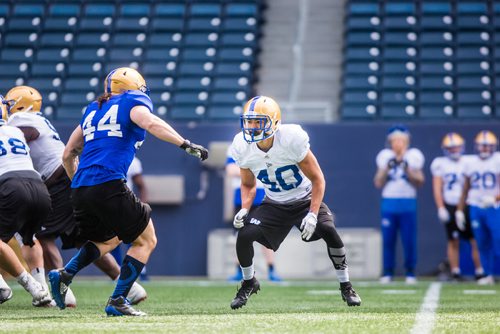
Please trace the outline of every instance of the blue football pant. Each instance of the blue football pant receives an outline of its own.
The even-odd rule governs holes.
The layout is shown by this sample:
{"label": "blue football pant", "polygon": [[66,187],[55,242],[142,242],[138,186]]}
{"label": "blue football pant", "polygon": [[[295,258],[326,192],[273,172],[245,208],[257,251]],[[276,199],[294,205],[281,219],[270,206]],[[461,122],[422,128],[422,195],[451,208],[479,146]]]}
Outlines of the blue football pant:
{"label": "blue football pant", "polygon": [[417,218],[415,210],[410,212],[394,213],[382,212],[382,228],[381,226],[383,241],[383,264],[384,276],[390,276],[394,275],[397,239],[398,230],[400,231],[405,260],[404,265],[406,269],[406,275],[414,275],[417,259]]}
{"label": "blue football pant", "polygon": [[500,260],[500,208],[491,208],[483,209],[475,206],[471,206],[470,211],[470,216],[473,233],[477,243],[481,261],[483,267],[486,275],[494,275],[494,270],[495,262]]}

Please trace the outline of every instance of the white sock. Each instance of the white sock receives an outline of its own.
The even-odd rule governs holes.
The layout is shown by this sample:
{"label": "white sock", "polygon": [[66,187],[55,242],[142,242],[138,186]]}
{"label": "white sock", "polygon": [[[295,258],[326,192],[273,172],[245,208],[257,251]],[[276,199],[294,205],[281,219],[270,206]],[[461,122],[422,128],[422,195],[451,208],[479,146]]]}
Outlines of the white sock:
{"label": "white sock", "polygon": [[254,276],[254,267],[253,263],[248,267],[241,267],[243,275],[243,279],[245,280],[249,280],[253,278]]}
{"label": "white sock", "polygon": [[452,268],[451,273],[452,271],[452,274],[460,275],[461,273],[461,272],[460,268],[456,267],[458,268]]}
{"label": "white sock", "polygon": [[340,283],[348,282],[349,280],[349,275],[348,270],[335,270],[336,272],[337,277]]}
{"label": "white sock", "polygon": [[24,270],[20,275],[16,277],[17,282],[27,291],[31,294],[34,295],[32,294],[36,293],[37,286],[39,290],[40,288],[40,284],[29,274]]}
{"label": "white sock", "polygon": [[45,276],[45,272],[44,268],[34,268],[31,272],[31,274],[35,280],[41,284],[42,286],[48,290],[48,286],[46,282]]}
{"label": "white sock", "polygon": [[484,275],[484,271],[483,267],[480,267],[475,269],[475,274],[478,275]]}

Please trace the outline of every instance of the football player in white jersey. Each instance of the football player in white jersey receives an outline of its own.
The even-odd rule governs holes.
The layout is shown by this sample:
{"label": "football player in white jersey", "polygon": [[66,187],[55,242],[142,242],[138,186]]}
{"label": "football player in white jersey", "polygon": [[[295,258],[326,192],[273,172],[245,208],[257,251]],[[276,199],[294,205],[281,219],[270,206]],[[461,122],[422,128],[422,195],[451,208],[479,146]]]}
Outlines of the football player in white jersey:
{"label": "football player in white jersey", "polygon": [[468,213],[468,205],[465,209],[466,217],[465,226],[457,226],[455,218],[455,212],[461,195],[464,182],[464,166],[468,157],[463,154],[465,150],[465,142],[462,136],[457,133],[452,132],[445,135],[441,145],[444,155],[433,160],[430,167],[433,178],[433,191],[435,203],[438,210],[437,215],[439,220],[445,227],[448,241],[447,248],[447,255],[451,269],[452,279],[456,281],[462,280],[459,262],[459,244],[460,238],[469,240],[471,246],[473,262],[474,262],[476,278],[482,278],[484,271],[481,265],[477,248],[477,245],[473,236]]}
{"label": "football player in white jersey", "polygon": [[[278,104],[271,98],[264,96],[257,96],[246,102],[241,119],[242,131],[234,137],[230,154],[240,168],[242,209],[234,216],[233,226],[239,229],[236,246],[237,256],[243,272],[242,284],[231,304],[231,309],[238,309],[245,305],[249,297],[260,289],[260,285],[254,275],[253,257],[254,253],[253,245],[254,241],[276,251],[294,225],[302,231],[302,239],[307,242],[323,239],[327,245],[328,253],[340,282],[340,289],[343,300],[350,306],[360,306],[361,300],[350,283],[344,245],[335,228],[333,215],[327,206],[322,202],[325,189],[325,180],[321,169],[314,155],[310,149],[308,134],[297,124],[281,125],[281,113]],[[256,178],[264,184],[266,197],[260,206],[250,212],[256,191]]]}
{"label": "football player in white jersey", "polygon": [[[3,269],[17,279],[18,283],[33,296],[32,306],[43,306],[49,304],[51,300],[48,289],[33,278],[24,268],[14,252],[7,243],[13,238],[16,233],[20,235],[23,245],[31,247],[35,246],[34,234],[41,229],[40,221],[47,216],[50,210],[50,196],[39,175],[35,170],[29,152],[29,148],[21,131],[17,128],[6,125],[4,118],[7,114],[5,99],[0,94],[0,106],[2,113],[2,119],[0,119],[0,263]],[[3,281],[0,285],[0,304],[12,298],[12,291]],[[43,264],[42,252],[38,252],[38,257],[28,262]]]}
{"label": "football player in white jersey", "polygon": [[[51,122],[41,114],[42,96],[35,88],[27,86],[18,86],[10,89],[5,98],[8,106],[8,124],[17,127],[23,132],[29,147],[34,167],[40,174],[51,196],[52,209],[48,216],[42,223],[42,230],[35,234],[42,246],[45,263],[45,268],[35,268],[32,273],[37,280],[45,282],[45,269],[50,270],[63,267],[63,263],[61,255],[56,243],[57,238],[61,238],[63,250],[78,247],[86,241],[78,239],[76,223],[70,198],[71,192],[71,182],[62,165],[62,156],[65,146]],[[104,272],[112,279],[118,279],[120,267],[109,253],[95,261],[96,266]],[[146,291],[136,283],[129,294],[130,301],[135,304],[147,298]],[[70,289],[66,296],[66,304],[70,307],[76,307],[76,299]]]}
{"label": "football player in white jersey", "polygon": [[478,280],[478,284],[494,284],[494,269],[495,261],[500,261],[500,210],[499,206],[500,194],[500,156],[495,153],[497,149],[498,143],[497,137],[490,131],[483,130],[476,135],[475,140],[475,146],[477,153],[468,160],[464,168],[464,173],[466,177],[462,194],[455,216],[458,227],[465,221],[465,215],[464,210],[467,203],[470,207],[470,219],[475,239],[476,238],[481,260],[486,276]]}
{"label": "football player in white jersey", "polygon": [[389,283],[393,280],[395,265],[395,253],[398,229],[400,230],[405,259],[406,277],[406,284],[416,283],[415,270],[417,259],[417,211],[416,188],[424,184],[424,176],[422,169],[425,161],[422,152],[416,148],[410,148],[410,133],[405,125],[395,125],[389,129],[387,139],[389,147],[380,151],[376,158],[377,170],[374,180],[375,186],[382,189],[381,213],[382,219],[381,225],[383,240],[383,275],[380,283]]}

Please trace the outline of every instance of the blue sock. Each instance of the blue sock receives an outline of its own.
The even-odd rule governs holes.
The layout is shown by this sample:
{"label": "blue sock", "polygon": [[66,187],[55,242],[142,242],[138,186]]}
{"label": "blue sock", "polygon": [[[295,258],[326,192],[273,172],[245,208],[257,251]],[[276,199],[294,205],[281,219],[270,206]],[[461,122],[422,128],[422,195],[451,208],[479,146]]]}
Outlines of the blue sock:
{"label": "blue sock", "polygon": [[126,255],[123,261],[120,271],[120,275],[118,280],[114,291],[111,297],[116,298],[120,296],[127,296],[133,284],[141,272],[145,265],[145,264],[130,256]]}
{"label": "blue sock", "polygon": [[101,256],[100,251],[94,243],[87,241],[80,249],[78,253],[70,260],[64,268],[66,272],[72,275],[76,275],[79,271],[87,266],[93,262]]}

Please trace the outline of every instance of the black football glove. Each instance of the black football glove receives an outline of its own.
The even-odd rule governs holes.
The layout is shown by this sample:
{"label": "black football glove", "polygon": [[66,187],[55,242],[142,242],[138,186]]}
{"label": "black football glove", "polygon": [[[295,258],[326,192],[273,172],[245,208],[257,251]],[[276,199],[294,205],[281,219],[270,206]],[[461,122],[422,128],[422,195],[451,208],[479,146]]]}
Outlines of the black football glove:
{"label": "black football glove", "polygon": [[188,140],[185,140],[181,146],[179,147],[188,153],[189,154],[198,158],[202,161],[206,160],[208,157],[208,150],[202,146],[192,143]]}

